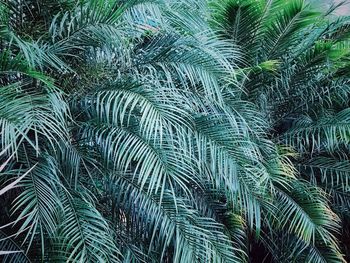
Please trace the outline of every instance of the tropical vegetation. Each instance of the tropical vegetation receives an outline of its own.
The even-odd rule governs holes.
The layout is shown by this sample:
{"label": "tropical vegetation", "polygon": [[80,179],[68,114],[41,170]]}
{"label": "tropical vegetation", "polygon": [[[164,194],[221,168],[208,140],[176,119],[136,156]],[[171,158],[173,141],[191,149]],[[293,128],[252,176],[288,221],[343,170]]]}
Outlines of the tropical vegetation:
{"label": "tropical vegetation", "polygon": [[0,256],[4,262],[305,262],[346,262],[350,255],[350,105],[350,21],[347,17],[333,18],[332,13],[340,6],[333,6],[324,13],[315,11],[303,0],[60,0],[0,0],[0,211]]}

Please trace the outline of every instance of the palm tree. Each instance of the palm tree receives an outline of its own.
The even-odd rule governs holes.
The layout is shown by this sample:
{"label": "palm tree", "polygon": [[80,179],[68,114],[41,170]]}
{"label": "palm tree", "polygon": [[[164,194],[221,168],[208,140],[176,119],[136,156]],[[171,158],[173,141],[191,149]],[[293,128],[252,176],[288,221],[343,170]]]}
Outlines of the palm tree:
{"label": "palm tree", "polygon": [[[346,57],[346,20],[327,25],[323,16],[305,10],[302,1],[291,1],[291,5],[281,6],[282,1],[270,1],[271,11],[264,2],[246,1],[242,5],[233,1],[218,5],[204,1],[92,0],[81,1],[10,0],[1,2],[0,23],[1,76],[0,80],[1,176],[0,250],[5,262],[245,262],[253,259],[251,249],[263,244],[277,262],[344,262],[338,244],[337,233],[340,223],[334,204],[346,206],[325,194],[337,194],[336,186],[342,186],[342,198],[347,193],[346,169],[338,176],[344,180],[326,180],[329,168],[322,174],[303,163],[317,161],[328,167],[340,168],[318,158],[345,157],[347,133],[345,125],[346,111],[335,111],[345,105],[347,64]],[[310,101],[303,105],[300,98],[290,100],[288,86],[301,81],[303,89],[310,93]],[[299,59],[310,60],[324,46],[330,46],[326,58],[316,59],[316,65],[301,71],[306,77],[295,72],[298,66],[306,66]],[[330,99],[316,97],[311,81],[321,81],[329,89]],[[307,123],[304,115],[312,112],[311,108],[324,109],[324,115],[316,114],[310,131],[300,128]],[[330,123],[339,123],[342,129],[318,130],[317,124],[328,128]],[[289,121],[292,109],[301,115]],[[297,44],[301,36],[307,48]],[[251,4],[261,3],[261,9],[252,8]],[[230,27],[237,30],[235,37],[231,37]],[[298,155],[291,151],[291,146],[298,150]],[[311,68],[317,72],[311,79]],[[315,20],[318,26],[310,29]]]}
{"label": "palm tree", "polygon": [[[221,83],[232,71],[231,61],[237,56],[231,45],[217,39],[200,15],[205,13],[205,3],[171,1],[156,3],[145,1],[102,1],[61,1],[54,4],[50,1],[6,1],[1,4],[1,74],[1,156],[3,163],[1,168],[3,188],[1,194],[4,204],[1,215],[2,227],[1,250],[5,261],[113,262],[154,261],[189,262],[193,260],[218,260],[239,261],[243,253],[235,246],[223,224],[215,217],[230,218],[226,213],[223,189],[213,187],[227,178],[213,176],[205,160],[209,154],[219,155],[221,170],[227,163],[222,155],[214,151],[215,141],[204,141],[205,135],[199,132],[197,126],[210,133],[209,121],[214,111],[218,117],[224,110],[222,103]],[[255,156],[247,153],[245,157],[254,160]]]}
{"label": "palm tree", "polygon": [[[282,210],[290,230],[294,230],[293,237],[284,232],[271,231],[268,241],[261,240],[266,245],[277,262],[338,262],[342,261],[329,251],[330,246],[335,253],[336,237],[340,231],[329,225],[322,225],[328,220],[317,214],[318,204],[327,202],[338,217],[327,209],[329,220],[338,221],[337,217],[342,218],[344,230],[344,240],[346,240],[350,207],[349,166],[349,95],[349,19],[345,17],[334,19],[328,17],[340,6],[333,6],[324,14],[314,12],[303,0],[279,1],[242,1],[228,0],[223,3],[213,3],[213,26],[219,30],[221,38],[228,40],[240,47],[244,59],[240,65],[241,97],[255,104],[269,122],[269,138],[278,145],[291,149],[295,152],[290,159],[298,172],[298,188],[294,188],[292,194],[288,197],[283,194],[279,197],[284,199],[285,206]],[[309,215],[310,225],[295,225],[293,215],[297,210],[288,206],[287,202],[297,202],[304,216]],[[309,248],[303,250],[305,239],[309,244]],[[305,200],[311,201],[307,206]],[[314,232],[308,232],[313,228]]]}

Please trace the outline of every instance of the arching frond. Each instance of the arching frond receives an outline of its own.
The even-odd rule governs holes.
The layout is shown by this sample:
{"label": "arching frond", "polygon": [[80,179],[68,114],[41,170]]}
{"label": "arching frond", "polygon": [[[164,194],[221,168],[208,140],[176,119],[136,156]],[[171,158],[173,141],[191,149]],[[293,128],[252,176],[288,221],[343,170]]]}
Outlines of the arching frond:
{"label": "arching frond", "polygon": [[192,106],[185,99],[182,94],[176,90],[168,88],[159,89],[157,92],[150,86],[126,83],[121,82],[112,84],[110,86],[100,90],[95,93],[86,97],[82,103],[84,109],[87,109],[88,114],[93,118],[97,117],[100,121],[118,126],[127,126],[134,125],[135,120],[139,127],[141,135],[147,139],[154,137],[161,141],[164,136],[169,136],[177,130],[180,132],[183,127],[189,127],[193,126],[190,114],[186,109]]}
{"label": "arching frond", "polygon": [[[142,190],[136,185],[131,183],[131,178],[115,176],[112,182],[108,182],[107,188],[112,192],[112,196],[115,196],[116,208],[124,211],[134,213],[134,219],[132,224],[136,229],[136,234],[140,231],[150,231],[142,235],[148,239],[150,248],[154,246],[160,246],[159,251],[161,251],[160,260],[167,254],[166,250],[170,248],[171,243],[174,247],[173,262],[188,262],[197,259],[208,261],[215,260],[219,262],[225,261],[232,262],[241,262],[241,260],[237,257],[230,241],[223,231],[223,226],[211,219],[199,216],[197,212],[186,204],[186,200],[178,197],[174,197],[172,192],[166,191],[162,198],[162,202],[159,202],[160,194],[150,194]],[[143,215],[144,210],[152,210],[153,214]],[[125,218],[125,224],[128,225],[129,221]],[[120,216],[124,214],[119,212]],[[200,242],[195,241],[200,239]]]}
{"label": "arching frond", "polygon": [[308,258],[306,262],[313,262],[314,260],[318,262],[326,262],[325,259],[333,261],[343,262],[344,260],[339,250],[338,244],[334,234],[338,231],[339,225],[339,219],[329,207],[327,203],[327,199],[319,188],[296,182],[291,186],[293,187],[289,192],[277,191],[277,195],[278,207],[280,207],[280,217],[278,221],[282,223],[282,227],[286,227],[305,243],[306,243],[310,250],[306,257]]}
{"label": "arching frond", "polygon": [[8,149],[9,154],[16,152],[22,143],[26,142],[37,151],[39,151],[39,142],[43,143],[41,138],[45,138],[46,142],[53,146],[55,146],[59,140],[65,140],[66,136],[64,115],[65,111],[65,103],[55,94],[46,94],[35,92],[30,92],[26,94],[21,90],[22,86],[20,83],[2,87],[0,95],[1,104],[0,108],[1,136],[1,145],[2,149]]}
{"label": "arching frond", "polygon": [[324,186],[326,190],[330,190],[333,188],[339,188],[339,190],[343,190],[345,192],[349,192],[349,166],[350,164],[348,160],[343,160],[338,158],[324,157],[316,157],[304,163],[300,163],[301,172],[305,173],[305,175],[310,177],[311,182],[319,183]]}
{"label": "arching frond", "polygon": [[28,242],[28,247],[27,252],[30,248],[37,234],[40,236],[41,244],[41,253],[43,259],[45,252],[45,239],[46,235],[52,236],[56,230],[61,203],[58,193],[59,181],[58,183],[57,172],[54,160],[48,157],[46,157],[42,162],[29,172],[27,176],[21,180],[18,186],[21,187],[22,191],[14,202],[15,202],[12,214],[17,216],[14,222],[14,225],[19,225],[19,233],[24,232],[26,235],[24,240]]}
{"label": "arching frond", "polygon": [[59,194],[62,201],[63,210],[60,216],[60,223],[57,228],[54,243],[55,252],[54,256],[58,261],[71,262],[102,262],[107,260],[111,262],[121,262],[121,255],[114,240],[113,233],[109,226],[108,222],[104,218],[91,202],[82,195],[72,192],[68,193],[63,189]]}
{"label": "arching frond", "polygon": [[[119,169],[127,171],[133,166],[134,173],[139,174],[138,183],[142,187],[147,183],[149,192],[164,192],[167,187],[172,187],[176,185],[182,188],[185,192],[189,193],[188,182],[195,182],[196,175],[193,168],[190,163],[190,157],[186,155],[186,149],[182,150],[175,142],[169,142],[160,144],[159,141],[151,142],[145,140],[136,133],[128,129],[104,125],[101,127],[87,127],[83,132],[82,139],[87,138],[92,139],[92,143],[96,144],[103,157],[113,169]],[[178,149],[175,156],[171,149]],[[123,145],[128,147],[121,147]]]}
{"label": "arching frond", "polygon": [[306,116],[295,121],[292,127],[283,134],[286,143],[296,148],[301,152],[310,151],[311,154],[319,152],[323,150],[330,151],[339,148],[339,144],[347,144],[348,140],[349,124],[348,126],[349,113],[349,109],[345,109],[333,116],[326,114],[315,121]]}

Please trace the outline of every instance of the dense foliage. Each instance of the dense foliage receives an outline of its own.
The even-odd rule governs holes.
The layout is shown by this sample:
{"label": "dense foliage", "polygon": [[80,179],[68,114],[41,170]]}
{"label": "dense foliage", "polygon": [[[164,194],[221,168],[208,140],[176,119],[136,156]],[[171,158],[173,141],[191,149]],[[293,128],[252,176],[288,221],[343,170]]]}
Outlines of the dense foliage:
{"label": "dense foliage", "polygon": [[325,13],[314,12],[303,0],[84,0],[79,1],[65,0],[2,0],[0,4],[0,196],[0,254],[5,262],[332,262],[345,262],[349,254],[350,173],[349,148],[350,137],[349,78],[350,69],[349,52],[350,21],[346,18],[329,19],[335,6]]}

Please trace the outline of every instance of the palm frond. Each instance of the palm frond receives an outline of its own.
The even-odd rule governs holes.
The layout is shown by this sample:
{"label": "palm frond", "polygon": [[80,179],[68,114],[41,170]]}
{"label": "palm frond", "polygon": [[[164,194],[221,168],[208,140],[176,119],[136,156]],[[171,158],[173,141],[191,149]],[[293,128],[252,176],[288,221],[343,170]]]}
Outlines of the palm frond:
{"label": "palm frond", "polygon": [[315,23],[315,19],[318,14],[310,11],[305,8],[305,2],[302,0],[294,0],[290,1],[285,5],[283,1],[274,1],[277,2],[281,2],[278,4],[283,4],[284,6],[280,13],[281,8],[275,7],[278,10],[274,17],[272,17],[268,23],[268,27],[265,36],[264,48],[268,59],[272,59],[280,56],[282,52],[286,50],[286,45],[291,45],[298,39],[300,30],[313,23]]}
{"label": "palm frond", "polygon": [[293,146],[301,152],[309,151],[311,154],[319,152],[323,150],[327,151],[331,151],[334,149],[339,149],[339,144],[347,144],[349,127],[348,123],[349,113],[347,108],[336,114],[325,114],[314,122],[310,117],[305,116],[298,119],[293,123],[292,127],[283,134],[284,140],[287,144]]}
{"label": "palm frond", "polygon": [[42,258],[44,258],[45,252],[45,239],[46,235],[52,236],[56,230],[61,203],[58,193],[59,182],[55,163],[50,157],[46,157],[42,162],[29,172],[28,176],[22,179],[18,186],[23,189],[14,202],[12,214],[17,216],[14,225],[19,225],[19,233],[23,232],[26,233],[23,243],[28,242],[27,252],[29,250],[35,237],[39,234],[41,242],[41,252]]}
{"label": "palm frond", "polygon": [[12,239],[2,232],[0,232],[0,239],[1,237],[0,244],[0,256],[2,257],[2,261],[5,263],[21,263],[21,262],[25,263],[29,263],[31,262],[27,256],[25,254],[20,246]]}
{"label": "palm frond", "polygon": [[121,262],[121,255],[113,238],[113,233],[109,226],[108,222],[106,221],[91,201],[82,194],[75,193],[71,191],[69,193],[65,190],[61,190],[59,194],[61,199],[63,209],[60,215],[60,222],[56,230],[54,243],[55,252],[54,256],[58,261],[73,262],[77,262],[81,261],[86,262],[102,262],[107,260],[111,262]]}
{"label": "palm frond", "polygon": [[[115,196],[116,208],[134,214],[134,218],[132,225],[135,229],[135,234],[144,233],[142,236],[149,239],[149,246],[160,246],[157,251],[161,251],[160,260],[165,257],[171,243],[174,249],[173,262],[189,262],[196,259],[200,259],[205,261],[214,259],[220,262],[224,261],[233,262],[242,262],[236,255],[230,240],[224,233],[223,226],[210,218],[202,217],[192,208],[187,204],[186,200],[179,197],[174,197],[172,192],[168,191],[164,193],[162,197],[158,194],[152,194],[148,193],[132,182],[131,178],[114,175],[112,178],[113,185],[110,181],[107,186],[112,192],[112,196]],[[142,211],[150,211],[154,211],[152,214],[144,215]],[[124,213],[119,212],[120,216],[125,217]],[[125,225],[129,222],[126,216]],[[200,242],[195,241],[200,239]]]}
{"label": "palm frond", "polygon": [[0,96],[1,103],[0,112],[0,120],[2,133],[1,136],[1,145],[2,149],[8,149],[9,154],[16,152],[22,143],[27,143],[39,153],[39,142],[41,143],[43,137],[51,146],[55,146],[59,140],[65,141],[67,134],[65,130],[65,104],[61,99],[61,95],[53,93],[48,94],[33,92],[23,93],[20,83],[16,83],[2,88]]}
{"label": "palm frond", "polygon": [[297,182],[292,185],[293,189],[289,192],[278,191],[277,193],[280,210],[280,215],[283,217],[278,220],[282,223],[283,227],[288,227],[288,229],[296,235],[309,246],[311,251],[307,254],[311,261],[314,260],[321,260],[320,263],[325,261],[321,258],[326,258],[340,262],[344,261],[339,249],[337,241],[334,235],[339,230],[339,219],[333,211],[328,207],[326,198],[323,193],[319,188]]}

